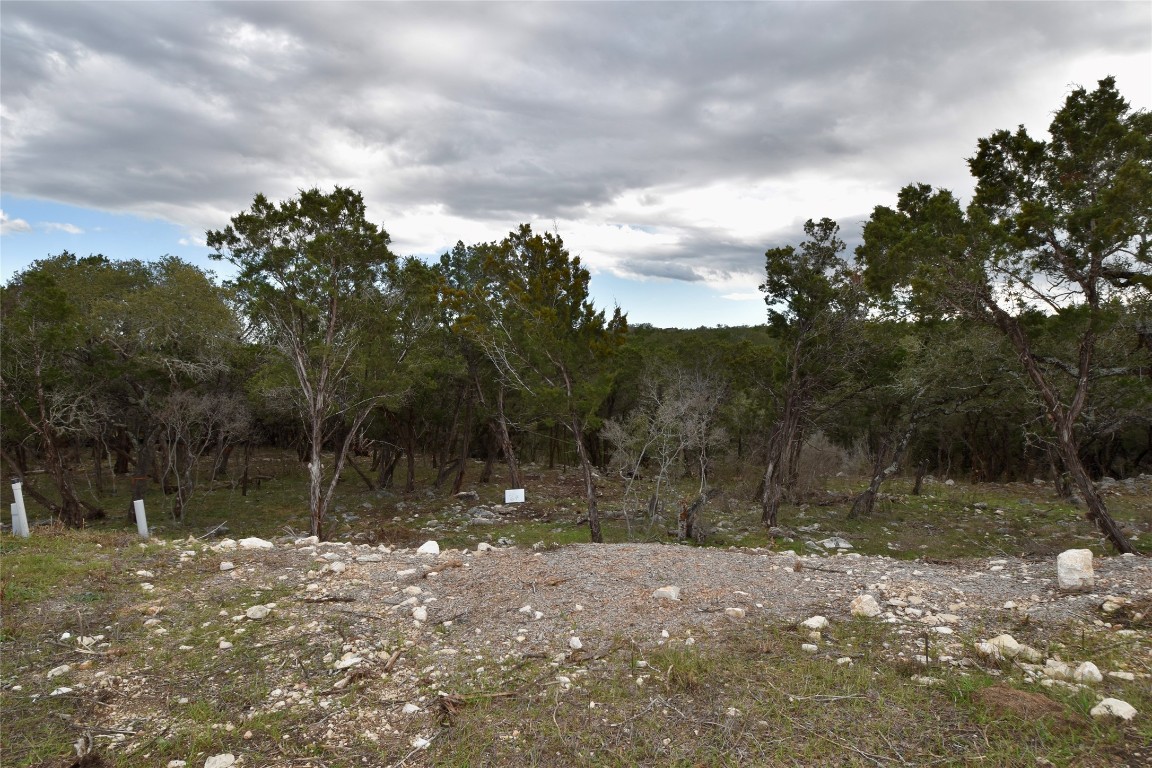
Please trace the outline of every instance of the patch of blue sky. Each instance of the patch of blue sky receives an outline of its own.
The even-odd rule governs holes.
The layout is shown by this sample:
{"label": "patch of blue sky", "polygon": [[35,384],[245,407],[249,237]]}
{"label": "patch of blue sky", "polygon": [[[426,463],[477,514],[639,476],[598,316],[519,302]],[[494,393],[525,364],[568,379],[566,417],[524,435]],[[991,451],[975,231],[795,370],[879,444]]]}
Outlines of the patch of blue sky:
{"label": "patch of blue sky", "polygon": [[202,268],[220,273],[224,264],[209,260],[210,249],[194,241],[182,227],[167,221],[9,195],[0,195],[0,207],[3,211],[4,229],[0,242],[0,280],[6,283],[18,272],[22,271],[35,261],[67,251],[82,257],[97,254],[116,260],[137,259],[148,262],[166,255],[173,255]]}
{"label": "patch of blue sky", "polygon": [[766,309],[762,297],[733,299],[701,282],[693,282],[653,279],[644,281],[621,278],[604,272],[591,275],[590,292],[596,307],[610,313],[616,304],[627,314],[630,325],[647,324],[658,327],[696,328],[701,327],[761,325],[766,322]]}

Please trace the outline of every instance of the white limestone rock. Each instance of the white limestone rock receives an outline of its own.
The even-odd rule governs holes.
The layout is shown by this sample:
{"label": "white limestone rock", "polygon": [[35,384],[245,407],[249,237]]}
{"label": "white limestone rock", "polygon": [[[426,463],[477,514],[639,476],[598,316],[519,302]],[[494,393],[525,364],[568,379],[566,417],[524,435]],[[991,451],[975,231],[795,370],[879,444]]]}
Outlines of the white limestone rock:
{"label": "white limestone rock", "polygon": [[426,622],[428,618],[427,609],[422,606],[417,606],[412,611],[412,617],[415,621],[422,622]]}
{"label": "white limestone rock", "polygon": [[440,553],[439,543],[433,540],[429,540],[420,546],[416,551],[417,554],[430,555],[439,555]]}
{"label": "white limestone rock", "polygon": [[653,598],[676,601],[680,600],[680,587],[672,585],[668,585],[657,589],[652,594]]}
{"label": "white limestone rock", "polygon": [[1094,586],[1093,556],[1091,550],[1085,549],[1069,549],[1057,555],[1057,577],[1059,589],[1067,591],[1088,591]]}
{"label": "white limestone rock", "polygon": [[850,604],[850,611],[854,616],[867,617],[873,617],[878,616],[883,611],[874,597],[869,594],[864,594],[856,597]]}
{"label": "white limestone rock", "polygon": [[222,561],[219,566],[219,570],[222,572],[232,571],[236,566],[230,561]]}
{"label": "white limestone rock", "polygon": [[264,619],[271,613],[271,609],[266,605],[255,605],[246,610],[245,615],[248,619],[256,621]]}
{"label": "white limestone rock", "polygon": [[238,543],[239,549],[252,550],[269,550],[275,548],[274,543],[258,537],[249,537],[240,540]]}
{"label": "white limestone rock", "polygon": [[800,624],[801,627],[812,630],[821,630],[825,628],[829,625],[827,618],[821,615],[815,615],[804,621]]}
{"label": "white limestone rock", "polygon": [[1051,679],[1064,681],[1072,679],[1073,671],[1070,665],[1065,662],[1052,659],[1048,659],[1045,663],[1043,671],[1044,675]]}
{"label": "white limestone rock", "polygon": [[231,753],[222,753],[207,758],[204,764],[204,768],[229,768],[236,763],[236,757]]}
{"label": "white limestone rock", "polygon": [[64,664],[53,668],[47,672],[46,677],[47,679],[51,679],[67,673],[71,671],[71,666],[67,664]]}
{"label": "white limestone rock", "polygon": [[1089,711],[1094,718],[1107,718],[1111,717],[1127,721],[1132,720],[1138,713],[1133,706],[1122,700],[1111,698],[1105,698]]}
{"label": "white limestone rock", "polygon": [[746,613],[745,609],[737,607],[729,607],[724,609],[725,615],[731,618],[745,618]]}
{"label": "white limestone rock", "polygon": [[571,636],[568,641],[569,648],[573,650],[581,650],[583,646],[581,639],[577,636]]}
{"label": "white limestone rock", "polygon": [[1095,664],[1089,661],[1085,661],[1078,666],[1073,673],[1073,679],[1077,682],[1088,684],[1095,684],[1103,681],[1103,675]]}

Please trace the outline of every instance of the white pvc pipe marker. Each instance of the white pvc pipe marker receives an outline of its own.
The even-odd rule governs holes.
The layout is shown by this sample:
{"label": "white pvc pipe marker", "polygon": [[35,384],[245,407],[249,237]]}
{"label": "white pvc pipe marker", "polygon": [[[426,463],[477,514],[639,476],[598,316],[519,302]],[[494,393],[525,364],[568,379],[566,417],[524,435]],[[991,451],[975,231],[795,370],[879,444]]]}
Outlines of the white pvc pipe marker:
{"label": "white pvc pipe marker", "polygon": [[22,482],[18,481],[12,483],[14,502],[11,506],[12,514],[12,528],[15,535],[27,538],[30,534],[22,493]]}
{"label": "white pvc pipe marker", "polygon": [[133,505],[139,534],[142,538],[149,539],[149,534],[144,505],[143,500],[139,499],[133,501]]}

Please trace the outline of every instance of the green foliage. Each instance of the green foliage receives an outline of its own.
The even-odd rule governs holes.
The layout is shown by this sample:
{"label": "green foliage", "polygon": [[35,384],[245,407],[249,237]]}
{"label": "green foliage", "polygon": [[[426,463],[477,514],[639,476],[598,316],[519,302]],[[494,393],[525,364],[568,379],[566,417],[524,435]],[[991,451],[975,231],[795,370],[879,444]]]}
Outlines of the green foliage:
{"label": "green foliage", "polygon": [[[390,311],[396,258],[388,248],[389,234],[367,220],[361,193],[337,186],[330,195],[313,188],[276,206],[259,193],[248,211],[238,214],[224,230],[207,232],[207,243],[216,250],[215,258],[225,258],[238,268],[237,276],[228,283],[252,325],[254,335],[272,346],[295,373],[297,405],[310,443],[310,508],[313,534],[322,536],[324,519],[351,442],[383,394],[368,378],[362,348],[374,340],[384,340],[381,320],[373,320],[374,313]],[[330,479],[325,478],[322,463],[324,444],[341,434]]]}

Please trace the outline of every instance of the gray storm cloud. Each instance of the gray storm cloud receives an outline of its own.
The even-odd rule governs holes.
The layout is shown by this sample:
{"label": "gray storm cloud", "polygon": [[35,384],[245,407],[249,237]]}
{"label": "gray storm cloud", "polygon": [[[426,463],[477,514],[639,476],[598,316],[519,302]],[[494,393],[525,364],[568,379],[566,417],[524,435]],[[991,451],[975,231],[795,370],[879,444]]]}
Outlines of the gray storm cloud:
{"label": "gray storm cloud", "polygon": [[[1052,62],[1085,56],[1147,51],[1152,9],[1147,3],[614,3],[608,4],[392,3],[60,3],[6,1],[2,26],[3,173],[5,193],[167,218],[194,231],[220,226],[258,191],[281,198],[307,185],[347,184],[363,190],[369,205],[393,212],[423,205],[506,232],[519,221],[555,219],[663,227],[677,242],[665,247],[611,255],[621,273],[694,280],[707,270],[756,272],[769,239],[788,237],[778,222],[751,236],[654,206],[645,219],[613,208],[623,195],[661,197],[706,186],[782,185],[799,174],[858,180],[895,190],[913,180],[952,184],[964,176],[963,155],[986,130],[1013,127],[1018,119],[987,126],[987,118],[1027,99]],[[461,235],[445,230],[441,248]]]}

